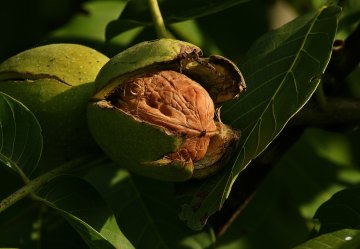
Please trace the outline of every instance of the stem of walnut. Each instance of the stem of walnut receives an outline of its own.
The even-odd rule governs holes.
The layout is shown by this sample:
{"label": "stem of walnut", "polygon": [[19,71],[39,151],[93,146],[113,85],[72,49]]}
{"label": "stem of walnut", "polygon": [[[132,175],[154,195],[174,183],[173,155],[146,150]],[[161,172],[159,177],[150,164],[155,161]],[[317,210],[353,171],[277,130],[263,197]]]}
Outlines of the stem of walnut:
{"label": "stem of walnut", "polygon": [[0,213],[4,211],[11,206],[20,200],[30,195],[36,198],[35,192],[43,185],[51,180],[55,177],[60,175],[72,169],[80,168],[78,166],[88,166],[95,165],[105,160],[107,158],[100,158],[93,160],[94,158],[90,158],[87,156],[81,157],[60,166],[36,178],[31,180],[26,177],[25,185],[4,199],[0,203]]}
{"label": "stem of walnut", "polygon": [[153,20],[156,31],[159,38],[167,38],[169,37],[167,32],[166,29],[161,13],[157,0],[148,0],[149,4],[150,10]]}

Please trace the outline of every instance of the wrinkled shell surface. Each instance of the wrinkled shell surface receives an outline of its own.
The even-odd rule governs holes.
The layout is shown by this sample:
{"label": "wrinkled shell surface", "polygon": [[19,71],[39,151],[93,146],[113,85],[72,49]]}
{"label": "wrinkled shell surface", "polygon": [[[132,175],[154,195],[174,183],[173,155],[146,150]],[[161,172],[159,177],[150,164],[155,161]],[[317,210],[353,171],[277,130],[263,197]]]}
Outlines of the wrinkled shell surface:
{"label": "wrinkled shell surface", "polygon": [[214,105],[212,100],[209,95],[203,87],[183,74],[169,70],[165,70],[139,76],[124,84],[116,90],[115,97],[116,101],[115,106],[132,115],[137,119],[161,126],[165,128],[169,134],[176,135],[181,135],[185,137],[185,141],[181,147],[177,152],[170,155],[171,158],[182,161],[191,161],[195,162],[203,158],[206,152],[211,136],[215,134],[217,130],[214,120]]}

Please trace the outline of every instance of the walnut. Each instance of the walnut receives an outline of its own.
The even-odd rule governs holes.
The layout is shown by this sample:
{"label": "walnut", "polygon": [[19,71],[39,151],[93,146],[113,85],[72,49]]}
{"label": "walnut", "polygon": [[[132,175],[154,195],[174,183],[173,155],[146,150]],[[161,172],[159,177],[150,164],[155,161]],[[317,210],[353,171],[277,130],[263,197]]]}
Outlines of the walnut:
{"label": "walnut", "polygon": [[233,146],[239,138],[239,132],[220,122],[220,105],[227,101],[237,98],[246,87],[242,74],[235,64],[224,57],[217,55],[203,56],[201,49],[194,45],[183,41],[168,39],[158,39],[137,44],[115,55],[100,71],[95,81],[95,92],[89,103],[87,113],[89,128],[96,141],[103,150],[113,161],[135,173],[161,180],[174,181],[183,181],[193,178],[203,178],[213,174],[226,165]]}
{"label": "walnut", "polygon": [[132,79],[121,86],[118,93],[118,98],[115,106],[139,120],[160,126],[166,129],[168,133],[174,135],[179,134],[185,137],[184,142],[178,151],[169,155],[170,158],[180,160],[196,162],[203,158],[206,152],[211,137],[218,131],[214,121],[214,104],[211,98],[207,92],[202,86],[185,75],[172,70],[165,70],[156,72],[145,74]]}

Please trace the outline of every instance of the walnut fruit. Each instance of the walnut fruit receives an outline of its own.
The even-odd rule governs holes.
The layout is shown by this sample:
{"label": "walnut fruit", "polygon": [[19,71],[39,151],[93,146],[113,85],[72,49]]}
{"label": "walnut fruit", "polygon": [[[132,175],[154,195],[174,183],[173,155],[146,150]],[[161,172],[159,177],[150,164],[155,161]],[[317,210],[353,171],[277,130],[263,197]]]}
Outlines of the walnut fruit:
{"label": "walnut fruit", "polygon": [[222,159],[226,152],[238,138],[239,134],[221,122],[216,108],[223,102],[237,97],[241,91],[245,89],[245,84],[239,69],[231,62],[222,56],[212,56],[203,59],[201,49],[191,44],[173,39],[161,39],[138,44],[122,52],[111,59],[100,71],[95,82],[96,92],[88,105],[88,117],[89,127],[95,139],[103,150],[116,162],[140,174],[159,179],[173,181],[183,181],[193,177],[202,178],[217,171],[222,165]]}
{"label": "walnut fruit", "polygon": [[25,104],[36,116],[41,126],[44,140],[44,152],[43,156],[53,160],[57,164],[55,157],[61,159],[70,158],[81,150],[86,151],[92,146],[97,146],[87,129],[86,112],[87,103],[94,91],[94,81],[101,67],[109,60],[106,56],[95,50],[82,45],[72,44],[51,44],[30,49],[13,56],[0,64],[0,91],[5,92]]}

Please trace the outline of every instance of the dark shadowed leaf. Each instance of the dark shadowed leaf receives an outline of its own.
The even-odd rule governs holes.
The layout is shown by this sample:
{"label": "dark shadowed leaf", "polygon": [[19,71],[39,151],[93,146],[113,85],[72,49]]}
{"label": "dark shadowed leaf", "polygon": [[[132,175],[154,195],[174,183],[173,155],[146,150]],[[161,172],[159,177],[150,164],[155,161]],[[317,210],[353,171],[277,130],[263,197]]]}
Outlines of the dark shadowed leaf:
{"label": "dark shadowed leaf", "polygon": [[[162,13],[164,20],[167,24],[175,22],[183,21],[215,13],[229,8],[248,0],[182,0],[182,2],[170,0],[162,0],[164,1],[159,1],[160,9]],[[106,32],[106,39],[109,40],[123,32],[139,26],[144,26],[153,24],[147,0],[133,0],[128,2],[128,3],[118,19],[108,24]]]}
{"label": "dark shadowed leaf", "polygon": [[119,248],[124,249],[134,249],[132,245],[121,232],[118,226],[114,216],[98,192],[89,184],[85,181],[79,178],[66,176],[61,176],[54,179],[44,186],[38,192],[39,200],[54,209],[68,221],[80,235],[91,249],[115,249]]}
{"label": "dark shadowed leaf", "polygon": [[351,188],[349,189],[341,190],[335,194],[327,201],[321,205],[313,217],[320,223],[318,234],[328,233],[342,229],[349,228],[356,229],[360,229],[360,188]]}
{"label": "dark shadowed leaf", "polygon": [[331,233],[325,234],[310,240],[294,248],[295,249],[355,249],[359,248],[360,242],[360,230],[343,229],[343,230],[336,231]]}
{"label": "dark shadowed leaf", "polygon": [[112,163],[92,169],[85,177],[104,197],[108,202],[114,212],[120,227],[126,236],[133,244],[138,249],[156,248],[161,249],[173,248],[171,249],[211,248],[215,242],[215,239],[211,229],[204,229],[204,231],[195,232],[187,228],[185,224],[178,219],[177,214],[180,205],[177,202],[174,196],[173,184],[169,182],[163,182],[129,174],[127,170],[123,169]]}
{"label": "dark shadowed leaf", "polygon": [[5,165],[20,174],[24,174],[30,176],[36,167],[40,158],[42,149],[42,142],[41,129],[39,124],[35,117],[28,108],[18,101],[11,97],[5,94],[0,92],[0,161]]}
{"label": "dark shadowed leaf", "polygon": [[[360,181],[360,174],[358,166],[359,156],[357,152],[350,152],[351,148],[360,148],[360,130],[347,133],[332,132],[311,128],[306,130],[299,140],[294,144],[256,190],[256,194],[240,213],[236,220],[227,231],[217,242],[217,249],[242,249],[265,248],[287,249],[292,248],[303,243],[309,239],[309,234],[316,223],[312,220],[317,209],[334,194],[344,188],[359,185]],[[228,248],[228,244],[235,245]],[[249,182],[253,179],[248,176]],[[261,233],[261,240],[258,238]]]}
{"label": "dark shadowed leaf", "polygon": [[[340,8],[335,6],[321,8],[315,12],[300,17],[278,29],[267,33],[254,44],[248,53],[248,58],[241,68],[248,86],[247,92],[237,100],[224,105],[222,109],[222,121],[241,131],[241,138],[233,153],[230,161],[223,172],[207,180],[196,186],[197,190],[190,204],[184,206],[180,217],[187,221],[189,226],[194,229],[201,229],[205,224],[207,217],[219,210],[229,194],[232,186],[238,175],[250,162],[262,152],[281,131],[292,116],[296,114],[309,99],[317,87],[321,76],[329,61],[340,12]],[[207,193],[201,196],[199,200],[199,193]]]}

